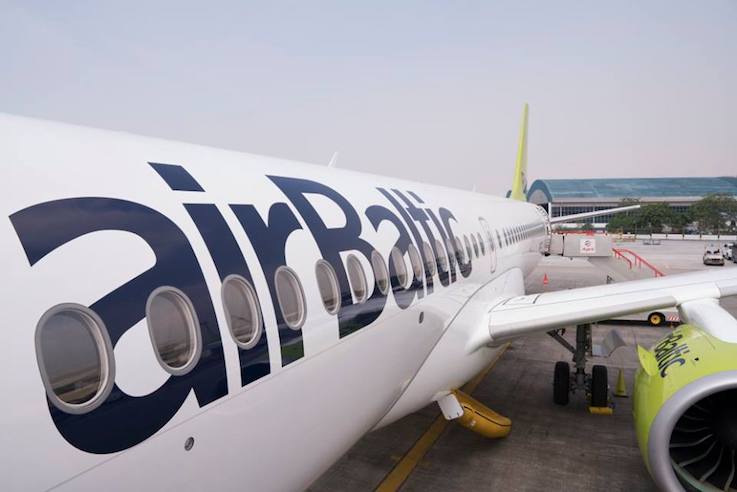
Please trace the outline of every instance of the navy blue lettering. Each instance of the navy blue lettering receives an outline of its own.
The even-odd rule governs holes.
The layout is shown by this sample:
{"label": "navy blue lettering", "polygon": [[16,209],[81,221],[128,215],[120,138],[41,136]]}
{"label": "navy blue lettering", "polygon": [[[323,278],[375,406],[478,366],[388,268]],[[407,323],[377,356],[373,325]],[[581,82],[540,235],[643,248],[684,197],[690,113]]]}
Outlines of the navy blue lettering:
{"label": "navy blue lettering", "polygon": [[[252,275],[243,256],[242,252],[222,215],[214,204],[185,204],[186,209],[195,223],[206,244],[222,282],[229,275],[237,274],[244,278],[253,285]],[[244,386],[269,374],[270,370],[270,363],[267,340],[267,335],[264,329],[262,315],[262,327],[263,333],[258,343],[249,349],[238,348],[241,371],[241,384]]]}
{"label": "navy blue lettering", "polygon": [[444,244],[447,250],[449,274],[450,276],[450,282],[455,282],[457,277],[456,272],[456,256],[453,250],[456,248],[448,248],[448,246],[454,242],[454,238],[447,235],[446,230],[432,211],[431,209],[427,208],[425,210],[439,232],[442,238]]}
{"label": "navy blue lettering", "polygon": [[[377,188],[382,195],[386,198],[399,213],[402,218],[405,222],[413,238],[423,260],[423,266],[429,262],[422,245],[423,240],[416,227],[412,219],[406,211],[392,195],[386,190],[382,188]],[[430,294],[433,290],[433,282],[431,273],[425,267],[425,277],[427,288],[427,293]],[[423,288],[419,288],[417,292],[418,299],[424,296]],[[414,278],[418,281],[422,284],[422,279]],[[401,194],[396,191],[398,190],[392,190],[396,193]]]}
{"label": "navy blue lettering", "polygon": [[[342,296],[342,301],[338,316],[340,338],[344,337],[372,323],[382,313],[387,299],[375,283],[370,297],[363,304],[353,304],[349,283],[340,252],[357,251],[370,261],[373,248],[368,242],[360,238],[362,227],[360,218],[352,205],[341,195],[331,188],[315,181],[288,177],[268,176],[289,199],[303,218],[315,240],[323,258],[332,265],[336,273]],[[337,205],[345,216],[346,223],[344,227],[328,228],[325,223],[306,197],[310,193],[324,196]]]}
{"label": "navy blue lettering", "polygon": [[[468,253],[468,261],[464,263],[462,260],[463,256],[461,250],[465,245],[459,240],[456,246],[456,259],[458,263],[460,271],[463,277],[467,277],[471,274],[472,266],[471,255]],[[452,220],[458,222],[452,212],[445,208],[439,208],[439,214],[442,220],[448,234],[452,241],[456,236],[451,228],[450,221]]]}
{"label": "navy blue lettering", "polygon": [[230,205],[232,209],[249,238],[259,259],[270,293],[276,319],[280,341],[282,361],[282,367],[302,358],[304,354],[304,350],[301,330],[294,330],[288,326],[282,314],[276,290],[275,275],[278,268],[286,264],[286,242],[289,235],[294,231],[302,228],[287,204],[280,202],[272,205],[268,212],[268,226],[253,205]]}
{"label": "navy blue lettering", "polygon": [[[385,207],[378,205],[374,205],[367,208],[366,215],[370,221],[374,229],[378,230],[379,226],[383,221],[387,221],[394,225],[400,235],[394,245],[403,255],[407,252],[411,240],[407,231],[400,218]],[[414,277],[410,285],[405,287],[400,281],[395,267],[390,254],[387,255],[389,270],[390,280],[396,304],[402,309],[408,308],[412,303],[415,298],[417,291],[422,289],[422,280]]]}
{"label": "navy blue lettering", "polygon": [[[446,286],[450,284],[449,272],[442,269],[437,248],[435,236],[429,226],[428,222],[430,218],[422,209],[417,207],[403,194],[394,188],[394,192],[405,203],[406,209],[412,219],[420,223],[432,249],[436,264],[436,268],[441,285]],[[421,198],[412,192],[407,192],[419,203],[424,203]],[[431,293],[431,284],[428,284],[428,293]],[[428,271],[425,276],[429,275]],[[433,279],[430,274],[430,279]]]}
{"label": "navy blue lettering", "polygon": [[179,165],[156,163],[150,163],[148,164],[156,171],[172,190],[177,191],[186,191],[203,192],[204,190],[196,180],[191,175],[186,169]]}
{"label": "navy blue lettering", "polygon": [[165,425],[175,414],[192,390],[201,407],[227,394],[226,370],[218,325],[208,290],[196,257],[186,237],[174,223],[159,212],[134,202],[105,198],[73,198],[38,204],[15,213],[10,218],[32,266],[51,252],[85,234],[109,230],[130,232],[142,238],[157,256],[154,266],[103,297],[89,306],[104,320],[114,346],[126,331],[144,318],[146,301],[153,290],[166,284],[182,290],[191,300],[199,318],[203,347],[201,358],[191,372],[180,376],[170,376],[162,386],[148,395],[137,397],[127,395],[116,384],[107,399],[100,407],[84,415],[73,415],[62,412],[49,402],[49,410],[55,425],[65,439],[79,449],[92,453],[110,453],[124,450],[145,440]]}
{"label": "navy blue lettering", "polygon": [[668,362],[663,366],[661,368],[660,374],[663,378],[667,376],[667,372],[668,368],[674,364],[678,363],[679,367],[680,366],[684,365],[686,361],[685,360],[684,358],[677,358],[673,359]]}
{"label": "navy blue lettering", "polygon": [[415,199],[417,203],[422,204],[426,203],[415,193],[411,191],[408,191],[408,195],[409,194]]}

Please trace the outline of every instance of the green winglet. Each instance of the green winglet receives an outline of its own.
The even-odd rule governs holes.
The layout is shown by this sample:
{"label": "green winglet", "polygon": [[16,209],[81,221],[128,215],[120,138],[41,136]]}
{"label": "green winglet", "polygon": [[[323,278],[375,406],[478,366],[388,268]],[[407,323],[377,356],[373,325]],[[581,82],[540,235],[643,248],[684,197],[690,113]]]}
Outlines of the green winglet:
{"label": "green winglet", "polygon": [[516,163],[513,181],[511,191],[509,196],[513,199],[522,201],[526,201],[527,185],[527,143],[528,115],[529,111],[528,104],[525,104],[524,107],[518,147]]}

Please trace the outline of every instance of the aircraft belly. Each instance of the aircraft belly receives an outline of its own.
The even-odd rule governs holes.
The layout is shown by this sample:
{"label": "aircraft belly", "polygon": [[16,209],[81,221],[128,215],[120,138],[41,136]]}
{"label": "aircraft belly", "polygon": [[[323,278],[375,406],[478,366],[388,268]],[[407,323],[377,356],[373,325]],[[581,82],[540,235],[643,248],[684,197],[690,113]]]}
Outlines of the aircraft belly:
{"label": "aircraft belly", "polygon": [[[185,422],[167,430],[68,483],[68,489],[92,489],[104,481],[111,488],[161,488],[183,490],[201,490],[205,487],[218,489],[297,490],[312,482],[378,422],[400,395],[440,336],[447,313],[442,311],[442,301],[424,310],[422,304],[350,337],[328,350],[287,367],[276,377],[242,391]],[[121,483],[111,479],[132,468],[138,472]],[[185,442],[191,436],[195,443],[191,451],[184,450]],[[425,310],[423,324],[418,323],[419,312]],[[244,477],[242,481],[232,480],[234,476]]]}
{"label": "aircraft belly", "polygon": [[465,304],[447,329],[399,400],[375,427],[382,427],[402,417],[419,409],[445,395],[452,389],[457,389],[485,367],[498,353],[501,347],[485,347],[470,354],[467,348],[469,341],[478,328],[488,329],[488,314],[490,307],[496,304],[500,298],[524,293],[523,273],[519,268],[513,268],[493,280],[477,291]]}

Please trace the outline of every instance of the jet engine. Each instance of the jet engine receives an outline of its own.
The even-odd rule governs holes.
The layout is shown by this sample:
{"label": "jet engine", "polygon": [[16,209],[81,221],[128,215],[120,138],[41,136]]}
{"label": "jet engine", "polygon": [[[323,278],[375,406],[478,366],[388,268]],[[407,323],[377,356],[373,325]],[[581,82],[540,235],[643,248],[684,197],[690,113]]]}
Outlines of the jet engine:
{"label": "jet engine", "polygon": [[638,443],[648,468],[658,487],[663,490],[715,491],[737,489],[737,344],[724,341],[712,335],[707,330],[687,324],[680,326],[658,342],[651,350],[637,347],[641,366],[636,376],[633,406]]}

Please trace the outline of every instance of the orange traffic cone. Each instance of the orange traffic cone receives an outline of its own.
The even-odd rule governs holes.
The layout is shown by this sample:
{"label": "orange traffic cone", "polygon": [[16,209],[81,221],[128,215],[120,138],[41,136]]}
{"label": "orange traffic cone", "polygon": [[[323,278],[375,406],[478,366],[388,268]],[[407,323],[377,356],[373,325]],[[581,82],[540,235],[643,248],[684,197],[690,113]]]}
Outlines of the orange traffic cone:
{"label": "orange traffic cone", "polygon": [[547,273],[545,273],[543,279],[543,285],[548,285],[549,283],[549,279],[547,275]]}

